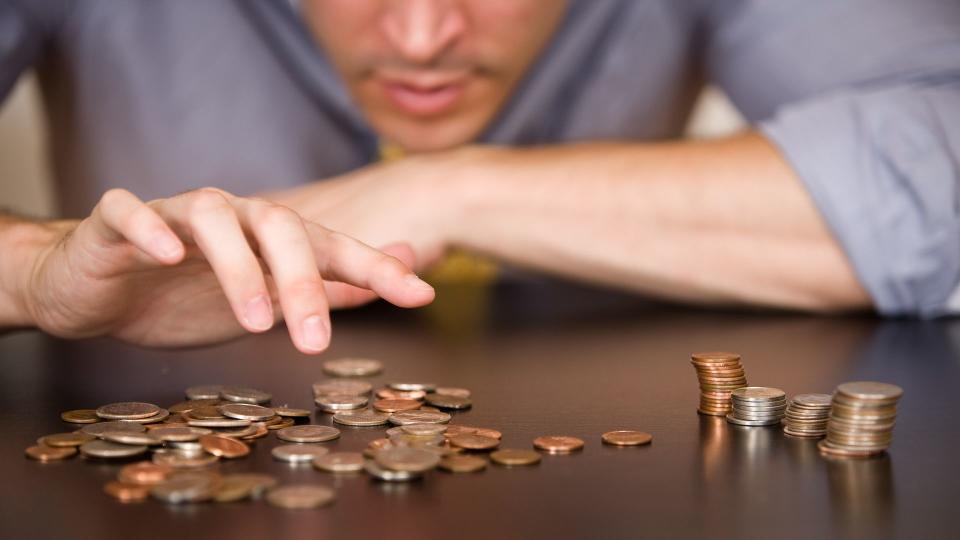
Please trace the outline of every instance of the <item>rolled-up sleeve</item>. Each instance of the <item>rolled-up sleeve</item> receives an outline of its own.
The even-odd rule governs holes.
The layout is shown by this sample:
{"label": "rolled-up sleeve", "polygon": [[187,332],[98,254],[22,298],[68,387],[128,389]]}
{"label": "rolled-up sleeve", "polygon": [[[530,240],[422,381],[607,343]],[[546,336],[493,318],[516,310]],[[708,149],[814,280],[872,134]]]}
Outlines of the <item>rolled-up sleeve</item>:
{"label": "rolled-up sleeve", "polygon": [[733,2],[714,12],[710,60],[711,73],[755,125],[777,146],[799,176],[871,296],[878,311],[890,315],[901,314],[931,316],[960,312],[960,96],[960,2],[953,0],[881,0],[834,2],[808,0],[775,2]]}

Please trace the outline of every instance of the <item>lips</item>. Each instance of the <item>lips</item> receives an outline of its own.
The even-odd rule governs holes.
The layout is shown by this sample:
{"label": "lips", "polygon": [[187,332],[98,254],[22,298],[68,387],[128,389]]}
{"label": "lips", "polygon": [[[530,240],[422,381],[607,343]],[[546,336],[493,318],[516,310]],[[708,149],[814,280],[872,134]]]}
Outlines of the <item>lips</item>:
{"label": "lips", "polygon": [[384,78],[380,84],[387,99],[396,107],[406,113],[415,116],[433,116],[442,114],[453,108],[462,97],[465,91],[466,83],[463,78],[442,80],[407,80]]}

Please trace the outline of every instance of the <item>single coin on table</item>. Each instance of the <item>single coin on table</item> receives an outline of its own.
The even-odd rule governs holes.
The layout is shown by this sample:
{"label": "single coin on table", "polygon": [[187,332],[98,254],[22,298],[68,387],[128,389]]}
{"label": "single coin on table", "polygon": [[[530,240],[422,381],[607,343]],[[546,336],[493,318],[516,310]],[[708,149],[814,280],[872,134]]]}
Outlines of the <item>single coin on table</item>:
{"label": "single coin on table", "polygon": [[226,386],[221,389],[220,398],[228,401],[240,403],[259,404],[268,403],[272,398],[271,394],[263,391],[251,388],[232,386]]}
{"label": "single coin on table", "polygon": [[372,376],[382,372],[383,368],[382,362],[373,359],[361,358],[343,358],[324,362],[323,371],[332,376],[343,377],[359,377]]}
{"label": "single coin on table", "polygon": [[542,436],[534,439],[533,444],[535,448],[551,454],[568,454],[580,450],[584,447],[585,443],[582,439],[570,436]]}
{"label": "single coin on table", "polygon": [[422,401],[427,393],[421,390],[405,391],[397,390],[389,388],[381,388],[376,391],[377,398],[384,399],[410,399]]}
{"label": "single coin on table", "polygon": [[513,466],[522,466],[535,465],[541,461],[541,454],[533,450],[519,449],[503,449],[492,452],[490,455],[491,460],[499,465],[510,467]]}
{"label": "single coin on table", "polygon": [[25,454],[28,458],[39,461],[44,463],[49,462],[62,460],[73,456],[77,454],[77,447],[51,447],[39,445],[29,447],[25,450]]}
{"label": "single coin on table", "polygon": [[120,402],[102,406],[96,410],[96,414],[101,418],[109,420],[125,420],[145,418],[157,415],[161,409],[156,405],[148,403],[136,402]]}
{"label": "single coin on table", "polygon": [[81,431],[72,432],[53,434],[44,436],[37,440],[37,444],[52,447],[75,447],[95,439],[97,437]]}
{"label": "single coin on table", "polygon": [[188,387],[185,392],[185,397],[190,400],[210,399],[219,400],[223,387],[222,385],[203,385],[199,386]]}
{"label": "single coin on table", "polygon": [[148,450],[147,446],[141,445],[129,445],[110,442],[98,439],[85,443],[79,447],[79,451],[86,457],[106,459],[126,458],[143,454]]}
{"label": "single coin on table", "polygon": [[229,459],[233,459],[246,456],[250,453],[250,447],[243,442],[228,436],[215,434],[201,436],[199,442],[205,451],[215,456]]}
{"label": "single coin on table", "polygon": [[271,455],[278,460],[293,463],[310,462],[317,458],[328,454],[330,450],[321,446],[298,444],[287,444],[274,447],[271,451]]}
{"label": "single coin on table", "polygon": [[286,485],[273,488],[267,492],[266,499],[271,505],[287,509],[311,509],[331,504],[335,499],[335,491],[327,486],[311,485]]}
{"label": "single coin on table", "polygon": [[491,450],[498,447],[500,443],[500,439],[473,434],[461,434],[447,439],[451,445],[469,450]]}
{"label": "single coin on table", "polygon": [[191,418],[187,422],[189,426],[215,428],[238,428],[250,426],[253,421],[246,419],[224,418],[195,419]]}
{"label": "single coin on table", "polygon": [[113,498],[121,502],[126,503],[141,502],[146,500],[149,495],[149,486],[128,484],[118,481],[110,481],[104,487],[104,491]]}
{"label": "single coin on table", "polygon": [[441,469],[449,472],[460,473],[468,473],[477,472],[483,470],[487,467],[487,460],[475,455],[449,455],[442,458],[438,466]]}
{"label": "single coin on table", "polygon": [[359,411],[347,411],[336,413],[333,417],[333,421],[338,424],[361,427],[369,427],[382,425],[387,423],[390,417],[390,414],[374,411],[370,411],[363,410]]}
{"label": "single coin on table", "polygon": [[297,425],[284,428],[277,431],[277,437],[282,440],[298,443],[312,443],[329,441],[338,438],[341,432],[337,429],[329,426],[313,425]]}
{"label": "single coin on table", "polygon": [[84,424],[92,424],[100,421],[100,417],[96,415],[96,410],[92,409],[79,409],[75,410],[71,410],[61,413],[61,419],[69,423]]}
{"label": "single coin on table", "polygon": [[601,437],[603,443],[614,446],[638,446],[648,444],[652,441],[652,435],[646,432],[626,430],[617,430],[604,433]]}
{"label": "single coin on table", "polygon": [[163,465],[158,465],[148,461],[143,461],[128,465],[123,467],[118,474],[118,479],[122,484],[148,486],[157,484],[165,480],[168,476],[174,472],[174,468]]}
{"label": "single coin on table", "polygon": [[336,452],[322,455],[313,460],[313,466],[318,469],[326,472],[337,473],[357,472],[363,470],[365,460],[362,454],[355,452]]}

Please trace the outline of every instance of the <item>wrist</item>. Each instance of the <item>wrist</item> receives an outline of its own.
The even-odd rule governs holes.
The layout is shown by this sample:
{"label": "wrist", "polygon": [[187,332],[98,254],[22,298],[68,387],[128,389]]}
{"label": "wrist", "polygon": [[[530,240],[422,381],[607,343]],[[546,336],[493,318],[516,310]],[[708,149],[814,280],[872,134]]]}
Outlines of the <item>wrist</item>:
{"label": "wrist", "polygon": [[27,327],[36,326],[29,307],[32,276],[39,261],[63,236],[67,227],[67,222],[40,223],[27,221],[0,221],[0,300],[0,327]]}

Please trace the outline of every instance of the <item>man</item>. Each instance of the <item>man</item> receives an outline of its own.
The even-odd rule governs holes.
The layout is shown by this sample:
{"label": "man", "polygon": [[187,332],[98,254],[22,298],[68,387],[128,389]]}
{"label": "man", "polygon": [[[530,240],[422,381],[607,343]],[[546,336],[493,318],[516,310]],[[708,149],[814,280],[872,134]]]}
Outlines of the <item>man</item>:
{"label": "man", "polygon": [[[243,315],[252,304],[259,320],[278,316],[262,302],[272,286],[253,270],[257,255],[277,282],[280,308],[301,351],[314,352],[326,345],[324,303],[293,308],[294,298],[323,296],[309,256],[327,278],[369,288],[400,305],[423,305],[433,294],[390,260],[344,239],[331,243],[320,224],[390,250],[418,269],[430,267],[451,247],[466,248],[523,267],[690,302],[755,304],[822,311],[873,307],[885,314],[940,315],[960,307],[960,198],[960,4],[952,0],[749,1],[745,0],[349,0],[158,2],[0,0],[2,88],[8,88],[24,68],[37,66],[50,118],[55,168],[65,217],[87,216],[102,192],[121,186],[152,202],[146,206],[127,192],[109,191],[86,221],[43,225],[10,218],[0,231],[2,258],[0,273],[10,305],[26,306],[0,323],[36,325],[62,335],[116,334],[134,341],[164,345],[181,338],[175,321],[154,330],[181,290],[180,248],[169,234],[186,244],[201,272],[211,268],[224,290],[203,289],[210,302],[189,311],[199,316],[229,304],[244,330],[261,330]],[[102,260],[102,246],[126,250],[112,273],[167,264],[161,282],[106,290],[126,303],[148,290],[159,291],[130,333],[114,321],[91,326],[83,289],[92,278],[71,267],[70,248]],[[711,142],[674,142],[705,78],[722,86],[753,125],[746,133]],[[242,328],[221,318],[222,326],[191,325],[190,343],[228,337]],[[298,342],[298,317],[321,313],[320,348]],[[327,293],[348,304],[366,300],[371,293],[328,283]],[[384,148],[401,148],[408,158],[377,164]],[[207,184],[223,189],[174,195]],[[127,225],[140,219],[153,236]],[[170,238],[170,252],[150,250]],[[260,195],[270,202],[229,194]],[[308,295],[294,293],[306,281]]]}

